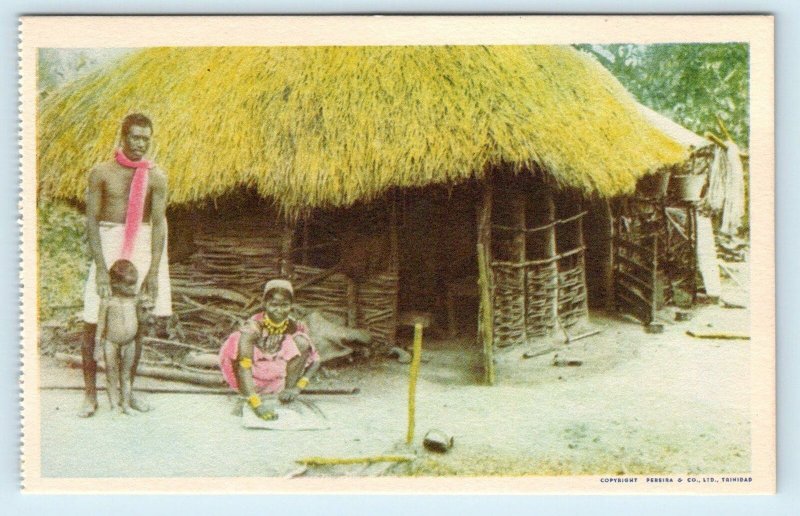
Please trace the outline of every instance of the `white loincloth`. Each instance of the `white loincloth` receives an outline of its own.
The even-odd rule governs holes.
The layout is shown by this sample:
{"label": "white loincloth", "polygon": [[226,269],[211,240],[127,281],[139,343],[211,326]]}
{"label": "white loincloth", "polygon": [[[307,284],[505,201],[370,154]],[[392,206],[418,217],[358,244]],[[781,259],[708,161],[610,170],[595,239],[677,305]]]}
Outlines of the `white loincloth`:
{"label": "white loincloth", "polygon": [[[116,223],[100,222],[99,227],[100,240],[106,265],[109,269],[120,256],[124,235],[125,225]],[[172,316],[171,299],[171,290],[169,275],[166,236],[158,271],[158,290],[153,312],[154,316]],[[131,259],[138,272],[138,279],[137,288],[140,288],[151,264],[151,244],[152,228],[150,224],[142,223],[138,232],[135,250]],[[98,318],[100,299],[97,293],[96,282],[96,264],[92,259],[84,291],[84,302],[83,321],[96,325]]]}

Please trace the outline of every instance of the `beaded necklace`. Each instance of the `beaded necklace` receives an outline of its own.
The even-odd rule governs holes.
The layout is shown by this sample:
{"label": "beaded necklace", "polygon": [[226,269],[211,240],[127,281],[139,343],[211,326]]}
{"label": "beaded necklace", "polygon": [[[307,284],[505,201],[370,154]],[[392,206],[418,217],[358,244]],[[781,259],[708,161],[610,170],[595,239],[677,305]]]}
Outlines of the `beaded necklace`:
{"label": "beaded necklace", "polygon": [[265,316],[262,322],[264,329],[271,335],[281,335],[285,334],[288,327],[289,320],[288,318],[279,323],[275,323],[270,320],[269,316]]}

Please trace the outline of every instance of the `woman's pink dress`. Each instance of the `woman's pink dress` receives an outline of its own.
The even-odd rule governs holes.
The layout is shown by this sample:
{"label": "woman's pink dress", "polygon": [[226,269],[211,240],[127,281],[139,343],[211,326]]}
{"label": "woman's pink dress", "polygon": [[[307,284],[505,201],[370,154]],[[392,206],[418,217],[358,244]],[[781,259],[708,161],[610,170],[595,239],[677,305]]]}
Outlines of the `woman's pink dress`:
{"label": "woman's pink dress", "polygon": [[[252,373],[256,390],[260,393],[278,393],[285,389],[286,368],[288,361],[301,354],[294,340],[295,336],[302,335],[310,341],[302,324],[296,322],[296,331],[292,334],[287,334],[282,342],[279,350],[274,354],[266,354],[257,347],[254,347]],[[231,388],[238,392],[238,384],[233,364],[238,360],[238,345],[241,335],[241,331],[236,331],[229,336],[221,347],[219,355],[221,370],[224,378]],[[307,367],[319,360],[319,356],[313,345],[305,366]],[[249,320],[260,323],[263,319],[264,314],[259,312]]]}

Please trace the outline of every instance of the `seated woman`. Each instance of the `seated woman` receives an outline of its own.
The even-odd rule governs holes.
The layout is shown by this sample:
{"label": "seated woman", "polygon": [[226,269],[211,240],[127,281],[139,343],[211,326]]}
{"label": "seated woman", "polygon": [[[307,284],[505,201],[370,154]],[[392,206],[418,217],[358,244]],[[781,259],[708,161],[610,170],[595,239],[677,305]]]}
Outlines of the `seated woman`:
{"label": "seated woman", "polygon": [[260,419],[271,420],[277,417],[272,408],[262,402],[261,394],[278,394],[279,401],[287,403],[293,401],[308,384],[310,378],[319,368],[319,355],[310,340],[303,325],[289,317],[293,302],[293,287],[288,280],[271,280],[265,284],[263,295],[263,311],[250,318],[239,331],[229,336],[220,350],[220,365],[224,378],[231,387],[245,397],[249,405]]}

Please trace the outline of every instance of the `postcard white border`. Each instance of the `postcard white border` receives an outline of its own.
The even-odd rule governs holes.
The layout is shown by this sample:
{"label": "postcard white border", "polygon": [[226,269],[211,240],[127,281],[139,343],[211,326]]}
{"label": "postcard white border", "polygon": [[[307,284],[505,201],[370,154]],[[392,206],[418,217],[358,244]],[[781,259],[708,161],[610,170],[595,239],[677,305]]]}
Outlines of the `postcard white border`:
{"label": "postcard white border", "polygon": [[[19,210],[22,218],[22,294],[23,484],[26,492],[68,493],[230,493],[235,492],[270,493],[466,493],[675,494],[771,493],[775,491],[775,270],[774,217],[774,19],[770,16],[594,16],[373,16],[171,17],[23,17],[21,25],[21,106],[22,200]],[[751,132],[750,151],[751,183],[751,277],[759,279],[751,284],[751,348],[751,393],[752,471],[744,473],[753,478],[753,483],[704,485],[672,484],[602,484],[599,477],[406,478],[272,479],[266,491],[263,478],[182,478],[58,479],[41,477],[37,339],[36,166],[36,50],[45,47],[65,48],[175,46],[229,46],[466,44],[664,43],[669,42],[749,42],[751,51]]]}

